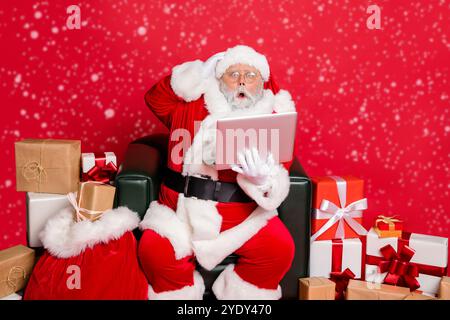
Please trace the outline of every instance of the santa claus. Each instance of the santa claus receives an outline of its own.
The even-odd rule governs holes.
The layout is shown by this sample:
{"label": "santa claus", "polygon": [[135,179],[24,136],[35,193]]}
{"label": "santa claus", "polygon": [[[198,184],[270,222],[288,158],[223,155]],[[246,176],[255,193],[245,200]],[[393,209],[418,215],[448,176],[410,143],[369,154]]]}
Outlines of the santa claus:
{"label": "santa claus", "polygon": [[[202,299],[204,288],[203,279],[195,269],[195,259],[206,269],[211,270],[232,252],[239,257],[237,264],[228,265],[213,284],[212,290],[218,299],[279,299],[282,293],[279,283],[292,264],[294,252],[294,245],[291,235],[277,215],[277,209],[289,192],[288,163],[280,164],[274,162],[272,156],[261,158],[257,150],[246,150],[239,155],[239,166],[235,166],[230,170],[216,170],[214,165],[215,159],[215,141],[214,130],[217,119],[240,115],[295,111],[295,106],[289,93],[278,88],[270,74],[270,70],[266,57],[247,46],[239,45],[213,56],[205,62],[198,60],[187,62],[174,67],[171,74],[154,85],[145,95],[146,104],[168,128],[172,137],[169,143],[168,171],[161,187],[158,201],[153,201],[139,227],[143,230],[138,252],[141,264],[149,282],[149,299]],[[193,137],[192,144],[181,150],[182,161],[175,161],[173,155],[180,142],[171,134],[180,129],[187,130]]]}

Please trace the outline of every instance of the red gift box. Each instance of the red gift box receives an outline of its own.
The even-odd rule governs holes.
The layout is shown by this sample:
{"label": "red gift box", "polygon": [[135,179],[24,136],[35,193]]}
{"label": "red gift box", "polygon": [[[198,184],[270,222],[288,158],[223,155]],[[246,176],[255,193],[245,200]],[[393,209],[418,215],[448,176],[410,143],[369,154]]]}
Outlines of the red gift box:
{"label": "red gift box", "polygon": [[312,241],[319,240],[324,240],[357,238],[368,233],[362,226],[362,210],[367,209],[367,200],[364,196],[364,183],[362,179],[357,178],[350,176],[336,177],[338,176],[328,176],[326,177],[316,177],[312,178],[313,188],[313,208],[311,225]]}

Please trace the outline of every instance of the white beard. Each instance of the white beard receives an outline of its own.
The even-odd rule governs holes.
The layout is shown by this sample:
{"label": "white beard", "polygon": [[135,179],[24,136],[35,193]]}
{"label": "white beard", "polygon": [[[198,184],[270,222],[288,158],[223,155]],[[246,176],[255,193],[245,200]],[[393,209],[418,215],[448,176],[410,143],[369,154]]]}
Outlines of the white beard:
{"label": "white beard", "polygon": [[[233,112],[235,110],[249,109],[253,107],[263,96],[263,86],[261,85],[258,89],[256,94],[252,94],[243,86],[239,86],[237,89],[233,90],[228,89],[228,88],[223,81],[220,81],[220,90],[224,95],[228,103],[232,108]],[[244,97],[240,97],[243,93]]]}

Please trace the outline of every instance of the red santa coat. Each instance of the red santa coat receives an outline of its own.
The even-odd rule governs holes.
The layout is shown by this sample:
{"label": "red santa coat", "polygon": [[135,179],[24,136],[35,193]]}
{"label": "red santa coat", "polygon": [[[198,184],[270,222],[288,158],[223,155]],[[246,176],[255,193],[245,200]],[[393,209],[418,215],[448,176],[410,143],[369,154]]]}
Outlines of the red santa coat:
{"label": "red santa coat", "polygon": [[[194,160],[201,152],[201,148],[208,144],[213,152],[215,137],[208,130],[215,127],[215,121],[220,118],[242,114],[247,111],[233,111],[219,88],[218,80],[212,77],[207,79],[201,77],[201,61],[197,60],[179,65],[174,68],[171,76],[166,77],[152,87],[145,95],[145,101],[154,114],[167,126],[171,137],[178,136],[177,131],[187,130],[193,139],[186,150],[179,149],[180,139],[170,139],[168,147],[168,168],[186,175],[206,175],[215,180],[235,182],[256,202],[244,203],[221,203],[213,201],[188,198],[162,185],[158,202],[153,202],[140,225],[141,229],[150,229],[169,239],[173,247],[177,260],[195,253],[198,262],[206,269],[211,270],[227,256],[235,251],[259,231],[269,220],[277,215],[276,209],[286,197],[289,190],[289,177],[285,167],[289,167],[290,163],[278,166],[271,175],[269,189],[262,190],[248,181],[244,176],[231,170],[216,171],[214,167]],[[249,114],[295,111],[295,106],[288,91],[279,89],[271,77],[266,83],[263,96],[251,110]],[[222,214],[232,214],[236,223],[222,224]],[[172,155],[180,153],[180,157],[175,161]],[[200,127],[194,125],[196,121],[200,122]]]}

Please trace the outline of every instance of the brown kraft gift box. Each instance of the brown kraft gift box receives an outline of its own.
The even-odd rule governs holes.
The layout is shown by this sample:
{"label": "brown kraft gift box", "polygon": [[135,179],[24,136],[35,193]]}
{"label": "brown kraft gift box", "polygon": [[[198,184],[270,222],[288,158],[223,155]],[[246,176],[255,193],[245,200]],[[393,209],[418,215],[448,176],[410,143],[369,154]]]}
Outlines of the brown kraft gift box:
{"label": "brown kraft gift box", "polygon": [[403,300],[436,300],[436,298],[431,296],[429,296],[415,292],[411,292],[410,294],[406,296]]}
{"label": "brown kraft gift box", "polygon": [[379,284],[356,280],[350,279],[346,292],[346,299],[349,300],[402,300],[411,294],[409,288],[394,286],[383,284]]}
{"label": "brown kraft gift box", "polygon": [[77,191],[79,186],[80,174],[81,144],[80,140],[36,139],[26,139],[15,143],[16,177],[16,187],[17,191],[64,194]]}
{"label": "brown kraft gift box", "polygon": [[[114,199],[115,195],[115,187],[110,185],[97,182],[85,182],[80,185],[80,188],[77,200],[78,206],[83,209],[79,212],[87,219],[93,221],[99,219],[104,212],[113,208]],[[88,212],[84,212],[85,209]]]}
{"label": "brown kraft gift box", "polygon": [[299,279],[299,300],[335,300],[335,283],[327,278],[321,277],[312,277],[310,278],[303,278]]}
{"label": "brown kraft gift box", "polygon": [[443,277],[442,278],[440,284],[439,295],[439,299],[442,300],[450,300],[450,277],[445,276]]}
{"label": "brown kraft gift box", "polygon": [[12,247],[0,251],[0,298],[7,296],[20,290],[25,287],[35,263],[35,251],[22,245]]}

